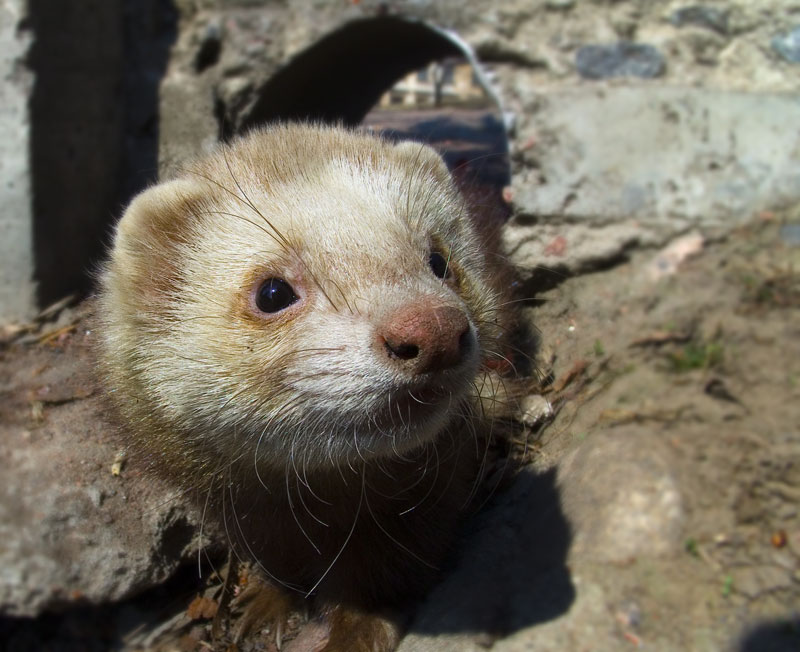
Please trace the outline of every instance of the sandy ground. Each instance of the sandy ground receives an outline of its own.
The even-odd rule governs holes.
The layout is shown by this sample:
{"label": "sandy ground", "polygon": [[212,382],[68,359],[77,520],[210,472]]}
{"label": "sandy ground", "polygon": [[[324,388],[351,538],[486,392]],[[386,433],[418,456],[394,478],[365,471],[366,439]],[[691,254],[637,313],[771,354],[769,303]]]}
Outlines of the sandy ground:
{"label": "sandy ground", "polygon": [[[662,546],[657,537],[626,559],[624,532],[580,533],[595,521],[596,511],[634,480],[601,474],[597,482],[577,482],[567,491],[593,493],[573,513],[576,529],[571,570],[585,582],[601,585],[622,646],[664,650],[736,648],[749,651],[800,649],[800,511],[800,246],[797,240],[798,210],[764,214],[722,240],[708,243],[672,271],[666,256],[647,251],[636,252],[629,261],[606,270],[571,279],[540,296],[542,304],[525,310],[541,334],[540,369],[552,370],[555,385],[573,376],[566,387],[550,395],[559,414],[538,438],[534,464],[546,466],[596,439],[600,452],[622,442],[617,461],[619,474],[642,472],[632,465],[643,459],[637,449],[649,445],[675,483],[681,507],[674,532],[666,524],[653,530],[675,537],[677,545]],[[604,644],[601,640],[586,649],[613,649],[614,635]],[[660,508],[648,508],[657,519]]]}
{"label": "sandy ground", "polygon": [[[557,281],[554,288],[526,287],[523,313],[535,332],[530,350],[539,373],[539,388],[554,410],[549,422],[524,431],[530,471],[541,474],[559,468],[558,499],[570,522],[571,534],[559,543],[566,581],[572,588],[558,608],[500,626],[486,625],[492,633],[469,633],[470,647],[432,643],[425,649],[425,604],[410,632],[417,649],[734,650],[738,652],[800,650],[800,207],[752,215],[749,224],[711,242],[689,233],[665,251],[639,250],[601,270]],[[207,649],[210,612],[194,600],[201,591],[213,598],[216,585],[213,575],[208,590],[189,569],[166,584],[128,602],[91,607],[79,606],[35,619],[0,617],[0,649],[16,650]],[[80,328],[29,346],[23,355],[11,347],[1,350],[4,373],[13,378],[21,365],[54,365]],[[663,480],[674,502],[633,505],[621,521],[612,511],[634,493],[630,487],[658,488]],[[528,586],[528,593],[514,593],[512,609],[545,599]],[[270,637],[240,649],[274,649]],[[604,461],[597,473],[586,459],[594,455]]]}

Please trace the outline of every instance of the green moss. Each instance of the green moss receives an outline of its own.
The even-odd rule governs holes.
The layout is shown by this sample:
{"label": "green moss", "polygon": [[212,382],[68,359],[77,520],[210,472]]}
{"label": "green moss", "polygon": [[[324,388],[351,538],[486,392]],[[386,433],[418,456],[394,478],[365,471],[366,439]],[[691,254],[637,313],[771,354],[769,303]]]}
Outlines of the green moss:
{"label": "green moss", "polygon": [[672,370],[677,373],[682,373],[697,369],[709,369],[719,366],[723,360],[724,356],[724,346],[718,341],[713,341],[705,343],[697,342],[688,342],[680,351],[667,354]]}
{"label": "green moss", "polygon": [[723,578],[722,595],[724,597],[728,597],[732,593],[733,587],[733,577],[730,575],[728,575]]}

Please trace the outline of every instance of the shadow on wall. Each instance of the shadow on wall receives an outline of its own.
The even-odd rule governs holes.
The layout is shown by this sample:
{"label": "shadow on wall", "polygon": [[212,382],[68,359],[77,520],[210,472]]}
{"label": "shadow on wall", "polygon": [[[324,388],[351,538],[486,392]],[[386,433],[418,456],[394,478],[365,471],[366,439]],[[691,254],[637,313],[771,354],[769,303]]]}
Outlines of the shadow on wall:
{"label": "shadow on wall", "polygon": [[[238,124],[238,131],[277,120],[317,120],[328,123],[358,124],[386,90],[405,74],[420,68],[429,62],[449,56],[463,56],[462,51],[451,41],[421,23],[390,17],[379,17],[354,21],[325,37],[292,60],[287,66],[273,75],[259,91],[259,99]],[[222,119],[221,130],[224,139],[232,134],[234,126],[228,119]]]}
{"label": "shadow on wall", "polygon": [[169,50],[177,35],[177,13],[171,0],[112,0],[73,2],[29,0],[29,25],[35,37],[28,62],[36,77],[31,102],[31,167],[34,221],[34,242],[39,304],[45,305],[74,292],[86,292],[91,286],[91,271],[102,257],[112,221],[135,193],[157,177],[158,86],[166,68]]}
{"label": "shadow on wall", "polygon": [[454,39],[422,23],[395,17],[382,16],[354,21],[326,36],[291,60],[258,90],[256,101],[240,115],[234,107],[217,106],[220,138],[224,140],[255,127],[277,121],[308,120],[352,126],[362,123],[394,139],[413,140],[430,144],[440,152],[459,183],[477,209],[493,220],[503,221],[508,215],[501,190],[510,183],[508,143],[500,107],[488,96],[482,109],[439,108],[374,110],[381,97],[406,75],[442,59],[466,59],[466,53]]}

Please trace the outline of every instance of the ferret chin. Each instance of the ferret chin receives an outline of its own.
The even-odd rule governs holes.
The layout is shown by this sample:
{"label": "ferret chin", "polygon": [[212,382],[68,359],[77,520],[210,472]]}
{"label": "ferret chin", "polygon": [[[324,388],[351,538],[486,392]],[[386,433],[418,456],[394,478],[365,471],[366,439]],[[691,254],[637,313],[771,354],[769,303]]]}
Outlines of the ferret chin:
{"label": "ferret chin", "polygon": [[156,185],[135,198],[118,224],[112,251],[102,275],[100,365],[133,449],[179,486],[192,489],[228,531],[232,550],[262,570],[239,601],[242,613],[235,635],[242,638],[264,624],[280,627],[289,612],[308,599],[325,626],[324,650],[390,650],[396,645],[401,625],[397,612],[436,581],[436,568],[452,541],[458,520],[476,492],[491,435],[493,406],[507,402],[509,381],[491,370],[503,367],[510,319],[491,250],[436,152],[418,143],[393,143],[343,129],[289,125],[254,132],[200,160],[175,179]]}

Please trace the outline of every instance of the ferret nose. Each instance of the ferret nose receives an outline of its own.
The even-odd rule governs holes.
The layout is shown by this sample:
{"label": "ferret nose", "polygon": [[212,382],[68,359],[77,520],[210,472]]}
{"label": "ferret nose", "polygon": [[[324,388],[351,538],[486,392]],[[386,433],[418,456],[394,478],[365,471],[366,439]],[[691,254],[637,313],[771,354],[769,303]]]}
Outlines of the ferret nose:
{"label": "ferret nose", "polygon": [[378,341],[394,364],[413,374],[420,374],[441,371],[454,367],[460,363],[468,353],[472,345],[472,337],[466,314],[454,307],[437,305],[429,300],[403,306],[389,314],[378,329]]}

